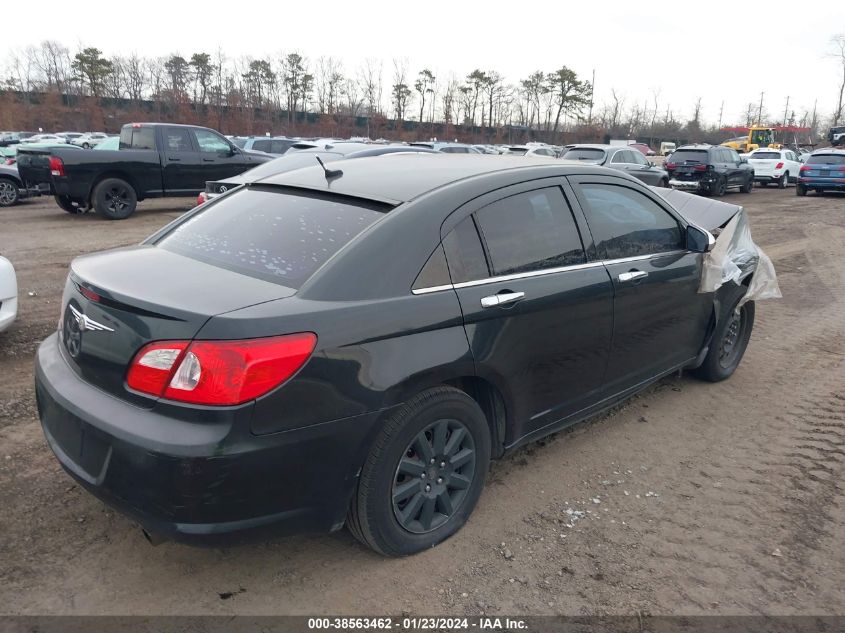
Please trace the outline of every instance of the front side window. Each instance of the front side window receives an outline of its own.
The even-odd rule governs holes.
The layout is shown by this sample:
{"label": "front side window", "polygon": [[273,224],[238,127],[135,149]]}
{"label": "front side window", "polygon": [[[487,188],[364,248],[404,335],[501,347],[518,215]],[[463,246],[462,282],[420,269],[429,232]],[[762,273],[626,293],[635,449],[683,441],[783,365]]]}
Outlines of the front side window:
{"label": "front side window", "polygon": [[208,130],[193,130],[200,151],[206,153],[229,153],[231,150],[229,143],[223,138],[215,133]]}
{"label": "front side window", "polygon": [[616,259],[661,253],[684,248],[683,233],[677,220],[649,197],[628,187],[605,184],[583,184],[581,188],[588,205],[588,220],[600,254],[604,259]]}
{"label": "front side window", "polygon": [[515,195],[493,203],[476,212],[475,216],[487,247],[493,275],[505,275],[581,264],[587,261],[578,230],[568,204],[559,188],[550,187]]}

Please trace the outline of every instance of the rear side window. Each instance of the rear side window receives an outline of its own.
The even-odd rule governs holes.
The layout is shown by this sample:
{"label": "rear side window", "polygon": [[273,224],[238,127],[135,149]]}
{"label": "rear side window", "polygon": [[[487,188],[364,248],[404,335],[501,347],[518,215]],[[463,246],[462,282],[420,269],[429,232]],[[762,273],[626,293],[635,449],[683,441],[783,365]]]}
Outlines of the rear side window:
{"label": "rear side window", "polygon": [[179,152],[189,152],[193,151],[190,135],[189,131],[185,128],[168,127],[163,130],[164,149],[168,151]]}
{"label": "rear side window", "polygon": [[157,242],[157,246],[216,266],[297,289],[327,260],[365,229],[383,216],[390,206],[341,197],[326,196],[304,192],[281,191],[258,187],[250,187],[223,197],[178,226]]}
{"label": "rear side window", "polygon": [[681,227],[674,217],[643,193],[622,186],[601,184],[585,184],[581,187],[588,204],[588,217],[591,230],[601,257],[608,259],[616,259],[661,253],[680,249],[684,244]]}
{"label": "rear side window", "polygon": [[271,147],[271,142],[268,140],[261,139],[263,140],[258,140],[254,142],[251,149],[264,152],[269,152]]}
{"label": "rear side window", "polygon": [[448,266],[442,245],[438,245],[420,272],[412,288],[414,290],[437,287],[447,285],[451,283]]}
{"label": "rear side window", "polygon": [[487,247],[493,274],[504,275],[581,264],[586,261],[580,235],[569,207],[560,189],[555,186],[515,195],[493,203],[478,211],[475,215]]}
{"label": "rear side window", "polygon": [[809,157],[806,162],[808,164],[817,164],[840,165],[845,165],[845,154],[816,154]]}
{"label": "rear side window", "polygon": [[470,216],[462,221],[444,238],[443,243],[448,262],[451,279],[453,283],[459,283],[483,279],[490,276],[487,262],[474,219]]}

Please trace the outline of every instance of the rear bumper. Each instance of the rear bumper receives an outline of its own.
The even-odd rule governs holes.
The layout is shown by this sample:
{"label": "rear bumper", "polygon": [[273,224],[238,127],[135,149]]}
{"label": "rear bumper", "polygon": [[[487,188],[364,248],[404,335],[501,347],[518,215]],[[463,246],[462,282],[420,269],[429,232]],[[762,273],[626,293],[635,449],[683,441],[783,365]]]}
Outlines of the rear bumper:
{"label": "rear bumper", "polygon": [[710,183],[705,183],[702,181],[696,181],[673,179],[669,179],[669,186],[675,189],[687,191],[703,191],[708,189]]}
{"label": "rear bumper", "polygon": [[36,394],[40,419],[48,444],[65,470],[94,495],[137,521],[147,530],[174,540],[195,544],[231,542],[233,534],[266,533],[327,532],[341,527],[378,413],[371,413],[272,435],[254,436],[249,432],[248,415],[244,424],[213,421],[188,422],[171,418],[135,406],[99,390],[80,379],[61,354],[55,333],[42,343],[36,355]]}
{"label": "rear bumper", "polygon": [[845,189],[845,178],[833,178],[811,177],[798,177],[798,183],[806,188],[829,189]]}

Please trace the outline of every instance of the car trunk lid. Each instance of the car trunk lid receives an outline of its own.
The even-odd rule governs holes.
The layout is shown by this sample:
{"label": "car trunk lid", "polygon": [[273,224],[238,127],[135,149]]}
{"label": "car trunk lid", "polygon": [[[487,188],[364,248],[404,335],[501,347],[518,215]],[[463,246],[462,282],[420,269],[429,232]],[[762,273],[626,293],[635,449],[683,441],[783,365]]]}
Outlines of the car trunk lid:
{"label": "car trunk lid", "polygon": [[60,335],[62,351],[67,361],[82,378],[107,392],[142,406],[152,406],[155,399],[128,391],[125,383],[128,367],[138,350],[153,340],[191,340],[207,320],[215,315],[293,295],[296,291],[285,286],[250,277],[152,246],[141,246],[81,257],[73,262],[63,296]]}

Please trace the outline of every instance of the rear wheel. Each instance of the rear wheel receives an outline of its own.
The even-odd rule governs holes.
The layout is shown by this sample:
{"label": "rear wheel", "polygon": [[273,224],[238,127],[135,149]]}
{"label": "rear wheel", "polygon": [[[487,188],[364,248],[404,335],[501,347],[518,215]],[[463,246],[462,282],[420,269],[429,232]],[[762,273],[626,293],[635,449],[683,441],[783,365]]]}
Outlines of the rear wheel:
{"label": "rear wheel", "polygon": [[784,173],[778,181],[778,188],[783,189],[785,189],[788,183],[788,179],[789,177],[788,172],[784,172]]}
{"label": "rear wheel", "polygon": [[802,197],[807,195],[807,188],[801,184],[797,184],[796,187],[796,195]]}
{"label": "rear wheel", "polygon": [[72,199],[67,196],[56,195],[54,198],[58,206],[68,213],[74,214],[87,212],[88,208],[85,204],[79,204],[75,205]]}
{"label": "rear wheel", "polygon": [[471,514],[481,493],[490,461],[491,443],[487,421],[477,403],[464,392],[445,386],[424,391],[408,401],[388,420],[375,442],[360,474],[357,490],[350,507],[347,523],[352,534],[365,545],[387,556],[403,556],[431,548],[457,532]]}
{"label": "rear wheel", "polygon": [[18,203],[20,198],[19,189],[17,183],[13,180],[9,178],[0,178],[0,207],[7,207],[12,206]]}
{"label": "rear wheel", "polygon": [[719,197],[724,196],[727,190],[727,184],[726,180],[724,176],[718,176],[716,182],[712,186],[711,191],[713,196]]}
{"label": "rear wheel", "polygon": [[755,312],[754,301],[748,301],[738,308],[738,304],[747,291],[747,286],[734,284],[733,288],[724,298],[722,314],[705,359],[701,366],[692,372],[700,378],[713,382],[724,380],[732,375],[740,363],[748,344],[753,327]]}
{"label": "rear wheel", "polygon": [[100,215],[107,219],[118,220],[128,218],[134,211],[137,204],[137,196],[133,187],[124,180],[116,178],[108,178],[99,183],[95,188],[92,198],[93,206]]}

